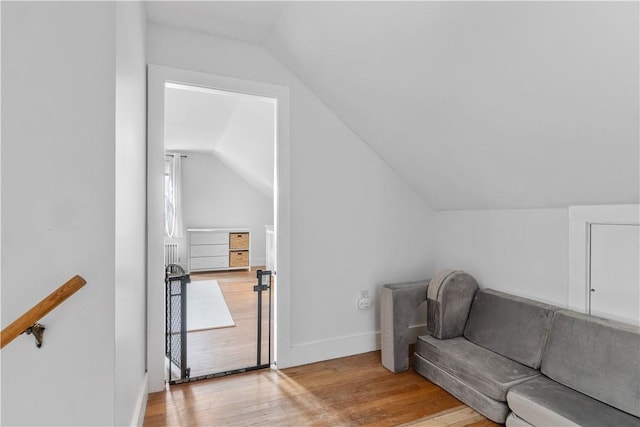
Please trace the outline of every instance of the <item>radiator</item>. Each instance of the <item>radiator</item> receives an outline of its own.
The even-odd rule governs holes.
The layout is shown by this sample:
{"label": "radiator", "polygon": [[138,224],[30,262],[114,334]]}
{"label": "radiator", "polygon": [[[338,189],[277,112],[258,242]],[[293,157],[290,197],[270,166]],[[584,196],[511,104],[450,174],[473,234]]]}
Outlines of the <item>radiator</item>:
{"label": "radiator", "polygon": [[165,266],[172,264],[178,264],[179,260],[179,243],[164,243],[164,258]]}

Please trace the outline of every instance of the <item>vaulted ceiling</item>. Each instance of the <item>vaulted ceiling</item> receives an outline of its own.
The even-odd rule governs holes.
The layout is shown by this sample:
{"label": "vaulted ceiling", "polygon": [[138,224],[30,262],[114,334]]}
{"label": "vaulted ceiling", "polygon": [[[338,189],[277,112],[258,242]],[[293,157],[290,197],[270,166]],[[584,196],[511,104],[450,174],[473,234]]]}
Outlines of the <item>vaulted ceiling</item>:
{"label": "vaulted ceiling", "polygon": [[148,20],[263,45],[294,72],[321,99],[383,159],[436,209],[533,208],[593,204],[638,203],[640,198],[639,19],[638,3],[578,2],[148,2]]}
{"label": "vaulted ceiling", "polygon": [[166,151],[206,153],[215,155],[266,197],[273,198],[275,143],[275,99],[172,83],[167,83],[165,90],[165,147]]}

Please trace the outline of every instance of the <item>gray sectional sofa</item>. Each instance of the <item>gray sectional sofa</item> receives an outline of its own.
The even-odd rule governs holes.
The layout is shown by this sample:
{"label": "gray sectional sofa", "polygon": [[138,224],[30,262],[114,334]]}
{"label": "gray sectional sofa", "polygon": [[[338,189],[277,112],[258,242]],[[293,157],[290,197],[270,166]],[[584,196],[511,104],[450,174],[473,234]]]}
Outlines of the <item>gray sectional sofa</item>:
{"label": "gray sectional sofa", "polygon": [[416,297],[427,301],[428,335],[418,337],[415,347],[414,370],[440,386],[491,420],[511,426],[550,426],[569,425],[592,426],[640,426],[640,329],[634,326],[590,316],[490,289],[479,289],[473,278],[464,272],[448,270],[440,273],[428,283],[420,282],[384,286],[381,295],[383,365],[395,373],[408,368],[407,353],[401,349],[408,345],[406,326],[413,313],[406,307],[417,307]]}

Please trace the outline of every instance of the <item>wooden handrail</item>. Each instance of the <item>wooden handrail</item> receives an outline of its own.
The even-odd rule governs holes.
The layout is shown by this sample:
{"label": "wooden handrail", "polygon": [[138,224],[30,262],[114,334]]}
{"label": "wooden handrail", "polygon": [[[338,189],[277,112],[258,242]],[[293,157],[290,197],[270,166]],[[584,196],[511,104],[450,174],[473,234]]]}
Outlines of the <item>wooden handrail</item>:
{"label": "wooden handrail", "polygon": [[21,316],[8,326],[2,330],[0,337],[1,344],[0,349],[1,349],[30,327],[76,292],[87,283],[81,276],[77,275],[70,279],[49,295]]}

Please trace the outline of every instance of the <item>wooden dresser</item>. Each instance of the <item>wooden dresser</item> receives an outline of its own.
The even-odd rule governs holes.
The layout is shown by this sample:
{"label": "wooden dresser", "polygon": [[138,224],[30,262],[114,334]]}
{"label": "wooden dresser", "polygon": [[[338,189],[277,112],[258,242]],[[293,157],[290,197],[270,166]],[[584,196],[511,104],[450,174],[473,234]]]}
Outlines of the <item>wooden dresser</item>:
{"label": "wooden dresser", "polygon": [[250,229],[244,228],[188,228],[188,244],[189,268],[190,272],[246,269],[251,270]]}

